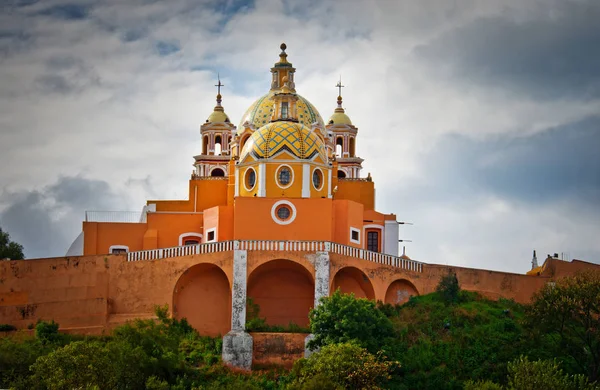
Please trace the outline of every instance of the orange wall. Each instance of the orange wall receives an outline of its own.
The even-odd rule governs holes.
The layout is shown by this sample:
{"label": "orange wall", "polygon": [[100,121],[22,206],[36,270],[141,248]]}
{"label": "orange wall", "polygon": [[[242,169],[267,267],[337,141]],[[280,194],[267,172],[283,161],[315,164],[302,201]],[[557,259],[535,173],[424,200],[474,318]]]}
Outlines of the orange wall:
{"label": "orange wall", "polygon": [[247,240],[316,240],[331,241],[332,227],[332,199],[287,199],[295,205],[297,212],[295,220],[287,225],[279,225],[271,217],[272,206],[280,199],[238,197],[235,201],[234,218],[234,239]]}
{"label": "orange wall", "polygon": [[335,200],[351,200],[363,204],[365,210],[373,210],[375,205],[375,199],[374,182],[363,181],[337,180],[338,191],[333,195]]}
{"label": "orange wall", "polygon": [[147,225],[144,223],[111,223],[83,222],[84,242],[84,255],[104,254],[108,254],[110,246],[115,245],[123,245],[128,246],[130,251],[143,250],[143,240]]}
{"label": "orange wall", "polygon": [[205,210],[203,215],[204,219],[204,241],[208,240],[207,231],[213,228],[216,228],[216,241],[222,241],[231,240],[233,237],[233,207],[222,206],[218,206]]}
{"label": "orange wall", "polygon": [[[334,242],[359,248],[362,248],[364,243],[363,231],[363,205],[354,201],[342,200],[333,200],[334,212],[334,221],[333,240]],[[350,242],[350,227],[356,228],[360,231],[359,236],[360,244]]]}
{"label": "orange wall", "polygon": [[194,233],[203,234],[203,215],[199,213],[148,213],[148,230],[157,230],[158,242],[158,248],[174,247],[179,245],[179,236],[184,233]]}
{"label": "orange wall", "polygon": [[194,212],[194,198],[197,201],[195,211],[199,212],[218,205],[227,205],[228,177],[211,180],[190,180],[189,185],[188,200],[149,200],[146,204],[156,204],[156,211],[185,211]]}

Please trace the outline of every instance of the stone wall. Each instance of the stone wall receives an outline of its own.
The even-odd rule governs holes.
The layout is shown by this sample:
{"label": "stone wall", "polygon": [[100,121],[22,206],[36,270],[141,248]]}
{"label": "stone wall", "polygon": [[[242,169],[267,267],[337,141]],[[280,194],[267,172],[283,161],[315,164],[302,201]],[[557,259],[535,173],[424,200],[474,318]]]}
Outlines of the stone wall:
{"label": "stone wall", "polygon": [[256,332],[251,334],[253,341],[253,352],[252,367],[282,366],[290,369],[294,362],[304,356],[305,339],[308,334],[300,333],[262,333]]}

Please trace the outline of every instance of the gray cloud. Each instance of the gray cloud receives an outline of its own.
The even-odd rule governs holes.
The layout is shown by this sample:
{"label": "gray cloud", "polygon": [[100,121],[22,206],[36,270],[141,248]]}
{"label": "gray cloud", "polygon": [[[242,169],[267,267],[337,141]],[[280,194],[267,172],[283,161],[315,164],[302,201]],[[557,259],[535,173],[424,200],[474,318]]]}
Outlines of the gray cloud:
{"label": "gray cloud", "polygon": [[28,258],[60,256],[64,255],[69,246],[81,230],[81,224],[87,210],[123,210],[127,199],[121,194],[115,193],[106,182],[98,180],[92,180],[81,177],[60,177],[58,181],[40,190],[26,191],[15,193],[3,194],[8,204],[0,213],[0,224],[5,230],[10,232],[12,239],[24,245],[25,254]]}
{"label": "gray cloud", "polygon": [[59,4],[44,9],[39,11],[39,15],[48,16],[63,20],[80,20],[85,19],[88,17],[91,7],[86,5],[78,4]]}
{"label": "gray cloud", "polygon": [[508,13],[501,15],[479,18],[451,30],[428,43],[417,46],[414,51],[416,56],[426,60],[441,73],[452,78],[460,78],[463,83],[479,83],[486,87],[506,88],[537,99],[557,99],[566,98],[580,100],[600,98],[600,23],[600,3],[593,1],[576,2],[569,1],[559,5],[542,5],[533,16],[525,17]]}

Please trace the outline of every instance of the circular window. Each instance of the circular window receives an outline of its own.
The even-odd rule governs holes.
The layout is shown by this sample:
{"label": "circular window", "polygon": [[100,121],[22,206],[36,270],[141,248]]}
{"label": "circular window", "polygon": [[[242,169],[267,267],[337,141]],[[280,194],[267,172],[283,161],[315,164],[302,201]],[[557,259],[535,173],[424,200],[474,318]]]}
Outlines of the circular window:
{"label": "circular window", "polygon": [[281,165],[278,169],[276,173],[276,177],[277,183],[280,188],[286,188],[290,186],[292,184],[293,180],[293,173],[292,168],[286,165]]}
{"label": "circular window", "polygon": [[277,208],[276,213],[277,217],[281,220],[284,221],[290,218],[291,212],[290,208],[286,205],[282,205]]}
{"label": "circular window", "polygon": [[314,188],[317,190],[321,190],[323,186],[323,174],[321,170],[317,168],[313,172],[312,179]]}
{"label": "circular window", "polygon": [[256,173],[254,169],[252,168],[248,168],[245,173],[245,179],[244,184],[247,191],[249,191],[253,189],[256,183]]}
{"label": "circular window", "polygon": [[273,221],[280,225],[286,225],[291,223],[295,220],[296,216],[296,209],[293,203],[289,201],[285,200],[281,200],[272,205],[271,214]]}

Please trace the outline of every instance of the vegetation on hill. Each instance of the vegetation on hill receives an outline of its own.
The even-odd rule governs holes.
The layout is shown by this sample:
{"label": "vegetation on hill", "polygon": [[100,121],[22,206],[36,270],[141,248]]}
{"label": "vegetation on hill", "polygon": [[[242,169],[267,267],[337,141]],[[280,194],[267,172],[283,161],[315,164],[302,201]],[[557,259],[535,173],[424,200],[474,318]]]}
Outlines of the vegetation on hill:
{"label": "vegetation on hill", "polygon": [[[600,387],[592,382],[598,378],[600,281],[600,274],[586,273],[551,284],[537,293],[531,305],[524,306],[509,300],[492,301],[472,292],[462,291],[455,276],[451,274],[443,277],[435,293],[412,298],[402,306],[377,303],[337,292],[322,300],[322,304],[310,313],[310,329],[314,336],[311,346],[317,350],[308,358],[298,360],[291,371],[273,370],[244,373],[224,367],[221,362],[221,339],[200,336],[186,321],[170,319],[166,308],[157,308],[158,321],[140,320],[120,327],[107,337],[85,337],[59,334],[56,322],[41,322],[36,325],[35,338],[0,338],[0,388],[35,389],[294,389],[465,389],[469,390],[528,389],[592,390]],[[258,308],[254,308],[254,324],[259,327],[264,325]]]}
{"label": "vegetation on hill", "polygon": [[23,246],[20,244],[10,240],[10,235],[6,232],[0,227],[0,260],[4,260],[8,259],[13,260],[19,260],[24,259]]}

